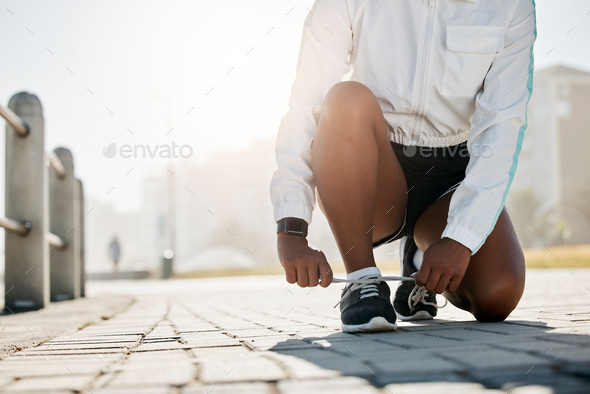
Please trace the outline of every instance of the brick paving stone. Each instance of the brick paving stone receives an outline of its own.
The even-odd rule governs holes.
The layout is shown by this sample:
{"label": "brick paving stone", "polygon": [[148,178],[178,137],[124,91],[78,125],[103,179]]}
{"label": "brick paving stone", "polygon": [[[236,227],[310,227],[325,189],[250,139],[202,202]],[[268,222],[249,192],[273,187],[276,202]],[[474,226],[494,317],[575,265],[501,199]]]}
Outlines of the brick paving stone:
{"label": "brick paving stone", "polygon": [[248,383],[215,384],[211,385],[198,384],[188,385],[180,389],[180,393],[185,394],[250,394],[254,393],[263,394],[276,394],[275,383],[260,383],[250,382]]}
{"label": "brick paving stone", "polygon": [[141,336],[132,337],[128,336],[122,337],[89,337],[62,337],[51,340],[44,343],[45,345],[50,346],[77,345],[81,346],[90,345],[113,344],[118,346],[120,344],[124,345],[137,343]]}
{"label": "brick paving stone", "polygon": [[349,356],[358,357],[372,357],[379,353],[391,356],[403,349],[394,345],[368,340],[359,339],[358,341],[343,341],[333,342],[327,341],[324,345],[328,350]]}
{"label": "brick paving stone", "polygon": [[569,362],[566,364],[561,366],[560,371],[581,379],[585,379],[587,383],[590,378],[590,368],[588,368],[588,363],[573,363]]}
{"label": "brick paving stone", "polygon": [[454,351],[445,351],[442,356],[468,367],[468,368],[483,369],[487,370],[495,368],[522,367],[524,368],[533,366],[546,365],[550,364],[550,360],[542,357],[526,354],[525,353],[487,347],[482,347],[477,351],[468,352]]}
{"label": "brick paving stone", "polygon": [[[378,387],[388,387],[392,385],[403,384],[426,383],[454,383],[458,384],[475,383],[471,380],[467,380],[466,375],[464,372],[449,371],[437,373],[422,369],[411,372],[390,374],[381,374],[373,379],[373,383]],[[384,393],[391,393],[391,391],[385,388]]]}
{"label": "brick paving stone", "polygon": [[94,362],[84,362],[64,361],[58,362],[52,361],[21,363],[23,362],[11,362],[7,361],[8,362],[0,364],[0,375],[10,376],[14,378],[37,377],[47,376],[46,377],[61,375],[95,374],[106,368],[110,363],[110,361]]}
{"label": "brick paving stone", "polygon": [[248,355],[237,359],[223,359],[197,358],[199,373],[198,377],[201,382],[206,383],[228,382],[251,381],[274,381],[287,378],[284,372],[274,361],[252,352]]}
{"label": "brick paving stone", "polygon": [[275,328],[275,330],[279,332],[290,333],[297,333],[301,335],[308,335],[313,336],[316,332],[319,335],[327,335],[334,334],[332,335],[342,334],[353,337],[355,336],[353,334],[343,333],[339,327],[334,328],[328,327],[321,327],[314,325],[304,325],[300,324],[296,326],[286,326]]}
{"label": "brick paving stone", "polygon": [[546,354],[547,357],[567,362],[577,363],[584,362],[590,365],[590,349],[586,347],[580,347],[571,345],[565,345],[563,346],[557,345]]}
{"label": "brick paving stone", "polygon": [[136,367],[128,365],[124,366],[109,383],[108,387],[118,387],[147,385],[145,386],[155,385],[182,386],[191,382],[195,379],[197,368],[190,363],[183,363],[173,362],[165,366],[161,365],[156,367],[145,364]]}
{"label": "brick paving stone", "polygon": [[18,392],[38,392],[49,391],[53,392],[58,391],[75,391],[85,387],[93,381],[96,375],[84,375],[78,374],[76,375],[70,375],[47,377],[37,377],[25,378],[15,381],[4,388],[3,392],[7,393]]}
{"label": "brick paving stone", "polygon": [[189,349],[190,346],[180,343],[176,341],[171,341],[167,342],[143,343],[137,347],[133,349],[133,352],[143,352],[160,351],[176,349]]}
{"label": "brick paving stone", "polygon": [[488,332],[508,335],[512,337],[522,337],[543,335],[547,330],[547,328],[541,327],[522,325],[508,321],[501,323],[495,323],[479,324],[469,327],[470,330]]}
{"label": "brick paving stone", "polygon": [[[563,346],[568,347],[572,345],[554,342],[552,336],[548,336],[546,337],[534,338],[530,340],[524,341],[516,341],[512,342],[504,343],[493,344],[494,347],[515,351],[521,351],[529,353],[533,353],[541,355],[544,355],[552,351],[554,348]],[[546,338],[547,340],[543,339]]]}
{"label": "brick paving stone", "polygon": [[341,378],[295,381],[283,381],[278,383],[278,392],[281,394],[298,394],[308,392],[320,392],[323,394],[375,394],[381,392],[365,380],[353,377],[339,377]]}
{"label": "brick paving stone", "polygon": [[510,335],[498,333],[467,329],[460,326],[454,329],[442,329],[428,332],[424,332],[424,335],[459,340],[464,342],[487,343],[494,343],[512,340]]}
{"label": "brick paving stone", "polygon": [[522,369],[501,369],[493,371],[472,371],[469,376],[478,380],[487,387],[498,389],[512,393],[517,389],[522,392],[542,392],[548,389],[552,392],[579,393],[588,393],[588,382],[571,375],[555,373],[553,369],[541,366],[537,366],[524,372]]}
{"label": "brick paving stone", "polygon": [[544,339],[546,338],[551,341],[560,343],[573,344],[584,347],[590,347],[590,338],[587,336],[568,333],[567,335],[557,335],[550,333],[546,335],[535,337],[539,339]]}
{"label": "brick paving stone", "polygon": [[459,340],[440,337],[436,337],[418,332],[400,332],[396,333],[389,333],[371,334],[368,338],[378,343],[384,343],[397,346],[397,347],[411,349],[420,349],[429,348],[427,349],[446,347],[453,347],[461,345],[463,342]]}
{"label": "brick paving stone", "polygon": [[10,383],[12,383],[15,379],[12,375],[4,374],[0,373],[0,391],[4,387]]}
{"label": "brick paving stone", "polygon": [[[576,270],[574,279],[566,270],[530,272],[522,303],[505,323],[483,324],[475,322],[472,316],[451,306],[440,310],[437,320],[421,322],[399,322],[398,331],[378,334],[349,334],[341,332],[338,309],[332,308],[339,298],[341,287],[305,289],[285,285],[283,278],[243,278],[97,283],[88,283],[88,299],[61,303],[44,311],[19,315],[18,319],[0,316],[0,336],[14,334],[12,355],[0,360],[0,391],[58,391],[98,393],[207,393],[230,392],[234,393],[349,392],[403,393],[408,391],[435,392],[481,392],[486,390],[516,393],[541,392],[586,392],[590,384],[590,307],[583,301],[590,283],[590,270]],[[58,334],[45,336],[44,326],[56,326]],[[113,299],[127,301],[123,308],[112,308]],[[29,347],[21,351],[16,350],[21,340]],[[568,285],[555,288],[558,281]]]}
{"label": "brick paving stone", "polygon": [[220,331],[214,332],[185,333],[182,333],[181,338],[182,342],[192,347],[202,347],[225,346],[239,345],[241,339],[236,339],[229,335],[226,335]]}
{"label": "brick paving stone", "polygon": [[289,377],[297,379],[304,379],[330,377],[342,375],[347,376],[361,376],[370,379],[375,375],[371,365],[360,358],[348,357],[333,352],[317,350],[313,351],[309,351],[302,353],[297,351],[286,353],[273,353],[269,357],[279,362],[287,371]]}
{"label": "brick paving stone", "polygon": [[219,340],[202,341],[198,340],[189,340],[185,341],[185,346],[183,347],[187,349],[196,348],[205,348],[218,347],[241,346],[242,341],[234,339],[227,338],[229,339]]}
{"label": "brick paving stone", "polygon": [[166,384],[162,385],[146,385],[141,383],[133,386],[129,386],[127,387],[123,386],[109,387],[86,389],[81,390],[81,394],[135,394],[139,393],[144,394],[174,394],[178,391]]}
{"label": "brick paving stone", "polygon": [[254,350],[267,350],[274,349],[272,350],[289,349],[314,348],[321,347],[318,344],[310,343],[301,339],[288,336],[275,336],[273,337],[261,337],[253,339],[248,339],[242,342],[246,346]]}
{"label": "brick paving stone", "polygon": [[[100,341],[102,342],[88,343],[46,343],[42,346],[35,348],[36,351],[45,351],[49,352],[58,353],[61,351],[80,350],[89,350],[118,349],[116,350],[126,349],[136,344],[136,342],[120,342]],[[33,353],[32,349],[29,353]]]}
{"label": "brick paving stone", "polygon": [[584,336],[586,337],[590,336],[590,327],[585,326],[581,325],[577,325],[573,323],[567,326],[563,327],[556,328],[551,330],[548,330],[547,334],[562,336],[559,334],[563,334],[576,337],[580,336]]}
{"label": "brick paving stone", "polygon": [[67,355],[48,354],[38,355],[25,355],[23,351],[18,353],[14,354],[0,362],[0,365],[7,363],[14,363],[18,362],[27,363],[45,362],[46,361],[57,362],[68,361],[76,363],[77,362],[90,362],[113,361],[121,358],[121,353],[97,354]]}
{"label": "brick paving stone", "polygon": [[[0,359],[14,352],[18,349],[33,347],[46,340],[76,331],[80,327],[86,324],[93,324],[101,321],[103,316],[108,317],[128,308],[133,301],[133,297],[127,296],[114,296],[106,295],[100,299],[74,300],[67,303],[52,303],[47,307],[37,312],[0,316]],[[50,322],[56,324],[48,324]]]}
{"label": "brick paving stone", "polygon": [[101,382],[96,383],[96,387],[130,387],[146,385],[161,386],[165,385],[172,386],[181,386],[189,383],[193,381],[196,375],[196,368],[191,359],[191,354],[185,351],[179,350],[162,350],[164,351],[142,352],[133,352],[125,359],[118,363],[113,365]]}
{"label": "brick paving stone", "polygon": [[423,374],[464,371],[466,367],[459,363],[438,357],[426,352],[420,352],[404,351],[399,353],[394,357],[373,359],[365,358],[365,362],[370,362],[377,374],[385,374],[385,375],[410,373],[421,370]]}
{"label": "brick paving stone", "polygon": [[397,394],[434,393],[438,394],[446,392],[451,393],[465,394],[470,393],[502,394],[506,394],[506,390],[490,389],[478,383],[462,382],[427,382],[425,383],[404,383],[390,384],[386,386],[384,392],[389,392]]}
{"label": "brick paving stone", "polygon": [[203,359],[239,359],[248,355],[254,351],[246,347],[240,345],[240,346],[223,347],[209,348],[193,348],[189,350],[189,353],[196,357]]}
{"label": "brick paving stone", "polygon": [[40,346],[40,347],[24,350],[19,356],[25,357],[36,356],[55,356],[59,355],[68,356],[92,355],[107,354],[116,354],[121,352],[123,348],[119,347],[109,348],[92,349],[76,348],[64,350],[55,350],[46,347]]}
{"label": "brick paving stone", "polygon": [[287,332],[294,334],[297,331],[289,331],[281,330],[280,332],[269,328],[264,328],[260,327],[260,328],[249,329],[235,330],[224,330],[224,332],[228,334],[226,335],[235,338],[251,338],[255,337],[276,336],[281,336],[288,335],[284,333]]}
{"label": "brick paving stone", "polygon": [[183,350],[176,350],[172,349],[172,350],[153,352],[134,352],[130,353],[127,359],[127,363],[144,362],[150,363],[155,362],[167,362],[173,360],[190,360],[192,357],[190,353]]}
{"label": "brick paving stone", "polygon": [[297,336],[304,339],[313,341],[318,340],[328,340],[331,342],[350,341],[354,341],[358,340],[364,335],[377,335],[375,334],[354,334],[342,332],[338,330],[331,330],[324,328],[319,330],[309,331],[301,331],[297,333]]}
{"label": "brick paving stone", "polygon": [[586,362],[590,365],[590,344],[586,343],[586,346],[581,346],[577,344],[562,342],[555,338],[548,336],[544,338],[553,339],[550,341],[540,339],[532,341],[501,344],[496,345],[497,347],[510,350],[518,350],[523,351],[545,358],[567,362],[577,363],[582,362]]}

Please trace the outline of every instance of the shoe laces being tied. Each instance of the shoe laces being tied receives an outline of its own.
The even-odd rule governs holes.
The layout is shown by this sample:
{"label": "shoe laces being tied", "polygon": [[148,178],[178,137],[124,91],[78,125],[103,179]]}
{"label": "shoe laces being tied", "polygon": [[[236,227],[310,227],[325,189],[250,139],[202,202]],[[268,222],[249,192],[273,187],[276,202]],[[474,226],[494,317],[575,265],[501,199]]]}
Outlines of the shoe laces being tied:
{"label": "shoe laces being tied", "polygon": [[360,300],[370,297],[380,295],[377,286],[381,281],[404,280],[415,280],[414,278],[408,277],[386,276],[367,276],[362,278],[353,280],[334,278],[333,283],[347,283],[351,284],[345,287],[345,292],[338,303],[333,307],[335,308],[353,292],[359,289],[361,290],[360,295]]}
{"label": "shoe laces being tied", "polygon": [[415,285],[408,297],[408,306],[411,312],[420,304],[432,306],[438,309],[444,308],[447,304],[448,300],[443,296],[445,300],[444,304],[440,306],[435,302],[431,302],[427,300],[431,293],[425,287],[421,286]]}

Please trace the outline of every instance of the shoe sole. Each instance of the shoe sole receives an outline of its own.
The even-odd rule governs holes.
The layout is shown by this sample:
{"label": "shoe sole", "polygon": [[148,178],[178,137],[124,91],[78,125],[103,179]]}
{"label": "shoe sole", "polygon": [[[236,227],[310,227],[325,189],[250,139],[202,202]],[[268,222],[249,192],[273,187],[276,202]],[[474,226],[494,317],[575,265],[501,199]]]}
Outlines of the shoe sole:
{"label": "shoe sole", "polygon": [[396,330],[397,326],[395,323],[391,323],[383,317],[379,316],[371,319],[368,323],[356,325],[347,325],[343,324],[342,327],[343,332],[351,333],[368,332],[375,332],[392,331]]}
{"label": "shoe sole", "polygon": [[432,320],[434,317],[428,313],[429,312],[422,310],[424,311],[419,311],[415,314],[410,316],[406,316],[402,315],[396,311],[396,315],[400,320],[405,321],[426,320]]}

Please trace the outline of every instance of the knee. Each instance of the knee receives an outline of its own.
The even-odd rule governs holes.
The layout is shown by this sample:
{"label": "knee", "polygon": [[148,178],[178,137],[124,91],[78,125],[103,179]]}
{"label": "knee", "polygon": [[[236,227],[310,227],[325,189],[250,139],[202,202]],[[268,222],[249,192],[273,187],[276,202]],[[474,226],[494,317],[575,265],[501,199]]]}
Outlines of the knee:
{"label": "knee", "polygon": [[521,298],[524,288],[524,273],[520,273],[514,273],[508,274],[504,277],[491,280],[483,286],[482,286],[472,295],[471,306],[471,311],[475,318],[480,322],[500,322],[505,320],[516,307]]}
{"label": "knee", "polygon": [[371,90],[365,85],[359,82],[353,81],[345,81],[336,84],[329,90],[325,97],[320,110],[320,119],[325,120],[347,123],[369,119],[373,113],[375,109],[380,109],[377,99]]}

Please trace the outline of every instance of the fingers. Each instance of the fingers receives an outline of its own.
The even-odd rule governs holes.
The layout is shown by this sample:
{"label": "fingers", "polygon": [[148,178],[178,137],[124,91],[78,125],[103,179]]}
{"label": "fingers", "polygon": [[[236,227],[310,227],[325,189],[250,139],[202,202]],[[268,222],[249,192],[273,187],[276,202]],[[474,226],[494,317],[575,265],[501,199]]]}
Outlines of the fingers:
{"label": "fingers", "polygon": [[307,270],[308,282],[308,286],[311,287],[317,286],[319,284],[323,287],[327,287],[332,281],[333,277],[331,268],[323,252],[317,250],[313,263],[309,266]]}
{"label": "fingers", "polygon": [[313,265],[308,268],[307,272],[308,280],[308,286],[311,287],[317,286],[319,282],[319,278],[320,274],[319,272],[319,268],[317,265]]}
{"label": "fingers", "polygon": [[431,270],[429,277],[424,286],[428,291],[435,291],[436,288],[441,278],[441,272],[438,270]]}
{"label": "fingers", "polygon": [[333,277],[333,272],[323,253],[322,254],[323,260],[321,261],[319,265],[319,269],[321,274],[321,282],[319,283],[321,287],[327,287],[332,283]]}
{"label": "fingers", "polygon": [[442,294],[447,288],[451,279],[451,275],[442,275],[439,280],[434,289],[434,291],[438,294]]}
{"label": "fingers", "polygon": [[448,286],[447,285],[447,290],[451,292],[456,292],[458,289],[460,285],[465,274],[461,275],[456,275],[450,279],[450,282]]}
{"label": "fingers", "polygon": [[312,256],[308,256],[308,260],[301,260],[284,263],[287,282],[292,284],[297,283],[298,286],[303,287],[313,287],[319,284],[323,287],[329,286],[333,280],[333,275],[332,270],[324,255],[320,250]]}
{"label": "fingers", "polygon": [[308,279],[308,271],[305,269],[299,269],[297,272],[297,282],[298,286],[303,287],[307,287],[309,282]]}
{"label": "fingers", "polygon": [[293,284],[294,284],[297,280],[296,270],[293,268],[285,268],[286,279],[288,283]]}
{"label": "fingers", "polygon": [[425,287],[429,291],[434,291],[440,294],[446,289],[448,283],[452,276],[450,275],[443,274],[439,268],[435,266],[435,270],[431,268],[432,263],[428,257],[429,257],[426,253],[425,255],[421,267],[416,276],[416,285]]}
{"label": "fingers", "polygon": [[461,280],[457,280],[456,278],[453,278],[450,282],[447,288],[448,291],[452,293],[456,292],[461,282]]}
{"label": "fingers", "polygon": [[415,276],[416,280],[416,285],[421,286],[425,286],[429,279],[431,269],[430,268],[427,264],[426,265],[424,260],[423,263],[417,275]]}

